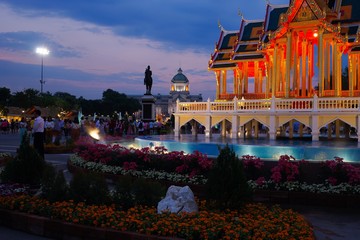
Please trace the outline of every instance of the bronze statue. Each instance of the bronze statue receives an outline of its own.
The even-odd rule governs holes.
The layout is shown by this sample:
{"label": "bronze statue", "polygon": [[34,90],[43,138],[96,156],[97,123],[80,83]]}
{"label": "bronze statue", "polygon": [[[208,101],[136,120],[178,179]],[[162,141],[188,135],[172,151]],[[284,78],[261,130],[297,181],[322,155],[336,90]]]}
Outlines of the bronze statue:
{"label": "bronze statue", "polygon": [[144,85],[146,85],[146,93],[144,94],[148,95],[151,95],[152,80],[152,71],[150,70],[150,66],[148,66],[145,72]]}

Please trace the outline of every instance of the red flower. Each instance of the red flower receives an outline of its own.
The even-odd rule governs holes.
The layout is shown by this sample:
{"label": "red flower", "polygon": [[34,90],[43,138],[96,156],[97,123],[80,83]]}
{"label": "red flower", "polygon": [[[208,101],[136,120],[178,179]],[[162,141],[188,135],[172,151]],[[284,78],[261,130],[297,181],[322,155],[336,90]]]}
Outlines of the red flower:
{"label": "red flower", "polygon": [[137,164],[134,162],[124,162],[123,167],[124,170],[136,170],[137,168]]}

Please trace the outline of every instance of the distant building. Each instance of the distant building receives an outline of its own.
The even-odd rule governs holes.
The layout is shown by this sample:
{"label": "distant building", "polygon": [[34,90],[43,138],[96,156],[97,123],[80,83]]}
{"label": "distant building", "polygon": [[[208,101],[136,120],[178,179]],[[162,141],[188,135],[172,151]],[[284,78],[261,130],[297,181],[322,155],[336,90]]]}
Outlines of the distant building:
{"label": "distant building", "polygon": [[[178,100],[181,102],[200,102],[203,100],[201,94],[195,95],[190,95],[189,86],[189,82],[188,78],[184,75],[182,70],[180,67],[177,74],[171,79],[171,87],[170,91],[169,96],[164,96],[160,98],[157,97],[158,101],[160,102],[155,105],[161,106],[162,109],[162,113],[167,113],[165,114],[171,115],[176,109],[176,101]],[[165,101],[167,97],[167,102],[165,105]]]}

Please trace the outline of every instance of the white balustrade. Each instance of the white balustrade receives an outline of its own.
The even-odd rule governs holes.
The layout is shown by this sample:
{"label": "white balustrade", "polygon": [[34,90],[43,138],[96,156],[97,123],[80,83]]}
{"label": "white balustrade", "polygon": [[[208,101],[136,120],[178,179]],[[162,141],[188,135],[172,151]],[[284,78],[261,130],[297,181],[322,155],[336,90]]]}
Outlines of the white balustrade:
{"label": "white balustrade", "polygon": [[316,97],[312,98],[274,99],[266,99],[246,100],[242,99],[238,101],[235,97],[233,101],[219,102],[197,102],[178,102],[177,113],[202,112],[227,112],[231,113],[254,112],[268,112],[272,111],[279,112],[307,112],[316,111],[320,112],[353,111],[358,111],[360,106],[360,98],[355,97],[327,98],[321,98]]}

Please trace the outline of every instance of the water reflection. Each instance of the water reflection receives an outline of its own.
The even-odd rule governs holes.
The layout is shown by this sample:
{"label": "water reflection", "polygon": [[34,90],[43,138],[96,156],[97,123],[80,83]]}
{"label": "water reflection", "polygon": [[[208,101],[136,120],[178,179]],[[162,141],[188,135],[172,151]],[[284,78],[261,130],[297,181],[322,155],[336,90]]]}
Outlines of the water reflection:
{"label": "water reflection", "polygon": [[322,141],[300,140],[278,139],[280,140],[256,139],[233,139],[221,137],[220,135],[213,135],[212,138],[205,138],[205,136],[200,134],[196,136],[185,134],[176,139],[171,135],[144,136],[136,138],[134,142],[138,147],[150,147],[150,143],[155,146],[163,146],[170,151],[183,151],[189,153],[191,153],[196,150],[211,156],[217,156],[219,152],[219,147],[223,147],[225,144],[229,144],[234,150],[238,156],[247,155],[253,155],[265,159],[278,159],[280,155],[291,155],[299,160],[303,159],[316,161],[331,160],[335,157],[340,157],[349,162],[356,162],[360,163],[360,144],[356,141],[333,140],[329,141]]}

